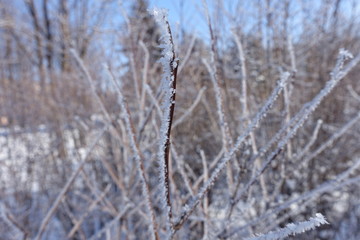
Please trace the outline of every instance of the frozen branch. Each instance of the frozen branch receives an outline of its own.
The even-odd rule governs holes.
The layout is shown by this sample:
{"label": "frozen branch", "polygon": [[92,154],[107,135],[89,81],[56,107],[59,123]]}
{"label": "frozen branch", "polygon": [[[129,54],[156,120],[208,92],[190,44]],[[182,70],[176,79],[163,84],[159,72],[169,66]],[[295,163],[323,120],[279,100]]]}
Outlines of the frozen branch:
{"label": "frozen branch", "polygon": [[164,93],[164,97],[162,105],[164,113],[161,122],[159,151],[158,153],[160,169],[160,187],[162,198],[164,202],[162,205],[167,213],[167,233],[169,237],[173,231],[172,220],[172,209],[170,197],[169,171],[170,139],[173,117],[175,108],[176,86],[178,65],[178,61],[175,56],[174,44],[170,27],[167,17],[168,14],[166,10],[162,9],[153,9],[153,14],[162,31],[161,45],[163,57],[160,59],[163,69],[162,84]]}
{"label": "frozen branch", "polygon": [[291,223],[286,225],[286,227],[279,229],[278,230],[269,232],[265,234],[261,234],[255,237],[247,239],[250,240],[278,240],[283,239],[289,236],[303,233],[307,231],[315,229],[315,228],[325,224],[329,224],[321,213],[317,213],[315,216],[311,218],[307,221],[305,221],[297,223]]}

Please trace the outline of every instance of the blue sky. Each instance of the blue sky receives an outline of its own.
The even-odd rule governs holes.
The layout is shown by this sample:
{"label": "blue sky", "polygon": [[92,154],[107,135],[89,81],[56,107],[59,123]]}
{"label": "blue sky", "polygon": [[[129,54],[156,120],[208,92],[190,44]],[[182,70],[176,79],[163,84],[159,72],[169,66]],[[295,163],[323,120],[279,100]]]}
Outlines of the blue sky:
{"label": "blue sky", "polygon": [[184,28],[188,32],[196,32],[198,36],[207,37],[208,33],[208,29],[205,17],[203,13],[203,7],[202,0],[150,0],[150,8],[158,7],[159,8],[164,8],[169,10],[169,21],[173,28],[180,28],[178,29]]}

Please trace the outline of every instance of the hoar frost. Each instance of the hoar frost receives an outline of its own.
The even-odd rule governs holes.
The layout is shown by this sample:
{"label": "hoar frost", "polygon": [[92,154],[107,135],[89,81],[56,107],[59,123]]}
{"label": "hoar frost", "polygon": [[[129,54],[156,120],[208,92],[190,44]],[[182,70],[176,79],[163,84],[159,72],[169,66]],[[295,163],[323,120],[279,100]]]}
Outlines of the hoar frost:
{"label": "hoar frost", "polygon": [[160,182],[159,187],[160,187],[163,210],[167,212],[167,234],[171,233],[171,205],[168,198],[169,190],[168,182],[167,182],[166,149],[169,143],[169,137],[171,125],[171,108],[175,103],[174,98],[175,90],[173,86],[175,80],[174,71],[177,66],[177,62],[175,59],[174,49],[169,24],[167,18],[168,14],[167,10],[155,8],[152,12],[161,30],[162,34],[161,40],[163,44],[159,45],[162,49],[162,58],[159,60],[163,67],[162,84],[162,90],[164,94],[162,105],[163,111],[163,116],[161,121],[159,150],[158,155],[160,170]]}

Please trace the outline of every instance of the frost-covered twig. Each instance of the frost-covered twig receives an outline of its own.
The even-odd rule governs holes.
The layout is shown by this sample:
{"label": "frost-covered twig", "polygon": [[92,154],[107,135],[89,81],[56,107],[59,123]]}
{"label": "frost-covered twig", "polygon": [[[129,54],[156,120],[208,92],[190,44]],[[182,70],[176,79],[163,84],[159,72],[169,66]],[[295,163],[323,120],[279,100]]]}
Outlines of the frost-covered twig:
{"label": "frost-covered twig", "polygon": [[335,141],[343,135],[350,129],[352,128],[352,126],[359,122],[360,118],[360,113],[359,113],[351,120],[346,124],[337,132],[332,136],[312,153],[305,157],[301,164],[302,167],[306,166],[306,164],[317,156],[327,148],[333,144],[334,142]]}
{"label": "frost-covered twig", "polygon": [[83,61],[80,57],[76,50],[73,48],[71,48],[70,51],[80,68],[82,70],[89,85],[92,93],[97,102],[100,107],[101,110],[104,115],[106,120],[109,124],[111,132],[112,133],[119,139],[121,139],[120,135],[116,128],[112,125],[112,121],[110,113],[107,110],[103,102],[98,94],[96,90],[96,87],[88,69],[85,65]]}
{"label": "frost-covered twig", "polygon": [[196,98],[192,104],[186,111],[183,115],[176,119],[177,120],[173,123],[172,128],[174,128],[183,122],[192,112],[198,104],[200,101],[203,94],[206,89],[206,87],[202,87],[204,88],[201,88]]}
{"label": "frost-covered twig", "polygon": [[11,228],[7,230],[10,231],[12,230],[18,234],[14,234],[13,239],[20,239],[22,235],[22,239],[27,239],[27,237],[29,233],[22,225],[21,227],[7,208],[5,204],[6,203],[0,202],[0,220],[4,221],[9,228]]}
{"label": "frost-covered twig", "polygon": [[96,88],[92,78],[82,59],[81,59],[79,55],[75,49],[71,48],[70,51],[76,61],[85,75],[85,79],[87,80],[93,95],[100,107],[107,120],[111,123],[111,119],[110,115],[106,109],[102,101],[96,91]]}
{"label": "frost-covered twig", "polygon": [[[203,209],[205,217],[204,224],[204,229],[203,240],[205,240],[209,239],[209,235],[208,237],[209,231],[209,201],[208,196],[205,196],[203,202]],[[204,181],[206,182],[208,179],[208,171],[207,162],[205,154],[203,150],[200,150],[201,160],[202,158]]]}
{"label": "frost-covered twig", "polygon": [[104,191],[94,200],[85,212],[80,218],[81,219],[77,220],[75,224],[70,231],[67,236],[69,239],[73,237],[73,236],[80,227],[83,222],[85,219],[90,213],[90,212],[94,210],[99,203],[99,202],[103,200],[103,199],[106,195],[110,189],[111,185],[109,184],[108,184]]}
{"label": "frost-covered twig", "polygon": [[163,113],[160,105],[158,99],[157,101],[157,97],[161,95],[161,89],[159,89],[159,91],[157,95],[154,94],[150,86],[146,84],[144,87],[150,98],[150,101],[151,99],[153,105],[152,108],[155,107],[156,107],[157,112],[160,118],[164,117],[163,116]]}
{"label": "frost-covered twig", "polygon": [[311,147],[315,142],[317,138],[320,128],[323,122],[320,118],[319,120],[318,120],[313,133],[309,141],[303,149],[293,157],[295,157],[295,162],[296,162],[302,158],[305,154],[307,154]]}
{"label": "frost-covered twig", "polygon": [[307,231],[315,229],[315,228],[325,224],[329,224],[321,213],[317,213],[315,216],[311,218],[307,221],[305,221],[297,223],[291,223],[286,225],[286,227],[278,229],[279,230],[269,232],[265,234],[261,234],[255,237],[250,238],[247,240],[278,240],[283,239],[291,235],[294,235],[303,233]]}
{"label": "frost-covered twig", "polygon": [[232,33],[233,37],[236,44],[239,56],[239,58],[241,66],[241,97],[240,101],[242,104],[242,111],[244,116],[243,117],[247,118],[249,113],[248,111],[247,98],[247,78],[245,60],[245,56],[243,48],[241,41],[236,33],[236,32],[233,28]]}
{"label": "frost-covered twig", "polygon": [[[241,74],[242,78],[241,85],[241,89],[242,89],[240,102],[242,103],[243,117],[243,118],[248,119],[249,113],[247,101],[248,96],[247,95],[247,78],[246,69],[245,56],[243,48],[241,41],[235,31],[234,29],[232,32],[238,51],[241,67]],[[258,148],[256,143],[255,136],[254,132],[251,132],[250,135],[251,145],[254,155],[257,155],[258,151]],[[267,199],[267,188],[265,183],[265,179],[261,176],[260,178],[260,182],[264,198]],[[253,174],[254,176],[256,169],[260,169],[261,165],[261,161],[260,158],[256,158],[258,159],[255,159],[255,167],[257,168],[253,168],[252,176]],[[284,93],[285,95],[286,86],[284,89]],[[237,180],[241,181],[241,177]],[[246,121],[246,124],[248,124],[248,121]],[[238,186],[240,182],[237,183]],[[236,195],[236,189],[234,192],[235,192]]]}
{"label": "frost-covered twig", "polygon": [[291,34],[288,33],[287,36],[287,45],[290,57],[291,64],[291,68],[293,72],[293,73],[297,72],[296,61],[294,48],[292,40],[292,38]]}
{"label": "frost-covered twig", "polygon": [[[222,137],[222,142],[223,146],[222,146],[225,150],[225,155],[229,154],[229,150],[233,147],[233,140],[229,128],[227,119],[225,114],[224,107],[224,100],[221,87],[220,86],[220,81],[218,72],[217,61],[216,41],[211,22],[209,13],[208,6],[205,0],[203,0],[203,3],[207,20],[209,31],[211,41],[210,64],[203,58],[202,61],[206,67],[210,75],[211,81],[214,87],[217,110]],[[231,162],[229,162],[226,167],[228,168],[226,172],[228,188],[230,193],[233,192],[233,175],[232,171]]]}
{"label": "frost-covered twig", "polygon": [[151,201],[150,190],[148,184],[146,180],[146,176],[144,164],[142,155],[138,145],[136,141],[135,134],[132,124],[129,111],[127,105],[126,101],[122,92],[121,86],[116,82],[113,74],[110,70],[108,66],[105,66],[110,79],[112,82],[118,94],[119,100],[120,105],[122,110],[122,114],[125,121],[126,129],[127,134],[130,140],[130,143],[133,153],[134,151],[136,164],[139,172],[142,183],[142,191],[147,203],[148,213],[150,217],[152,226],[151,231],[153,239],[160,239],[157,230],[157,225],[155,215]]}
{"label": "frost-covered twig", "polygon": [[143,41],[140,41],[140,45],[144,51],[145,55],[143,71],[142,82],[141,96],[140,105],[141,114],[140,121],[138,122],[142,123],[143,122],[145,103],[145,87],[147,84],[147,80],[148,70],[149,60],[150,56],[149,51]]}
{"label": "frost-covered twig", "polygon": [[187,52],[186,53],[184,57],[179,65],[178,74],[182,73],[181,72],[184,68],[189,59],[192,52],[197,38],[194,34],[191,40],[190,45]]}
{"label": "frost-covered twig", "polygon": [[[223,104],[223,95],[220,88],[218,80],[217,72],[215,67],[210,66],[206,59],[202,59],[202,60],[208,71],[210,75],[210,78],[213,84],[215,92],[215,97],[219,119],[219,124],[221,128],[223,144],[227,151],[229,147],[229,145],[232,141],[229,135],[230,135],[227,121],[225,116]],[[216,62],[212,62],[213,65],[216,65]]]}
{"label": "frost-covered twig", "polygon": [[323,89],[309,102],[303,105],[303,106],[291,119],[288,123],[283,126],[267,144],[266,146],[260,149],[258,155],[253,157],[253,160],[259,157],[264,156],[274,144],[282,139],[287,138],[287,136],[283,137],[285,133],[289,133],[288,129],[297,127],[296,129],[302,126],[304,122],[309,116],[318,106],[326,96],[330,93],[340,80],[344,78],[360,61],[360,54],[356,57],[343,68],[343,64],[347,58],[352,56],[348,51],[341,49],[339,55],[336,66],[335,67],[331,74],[331,78]]}
{"label": "frost-covered twig", "polygon": [[260,122],[268,112],[271,108],[280,93],[286,84],[288,79],[290,75],[289,73],[284,73],[279,82],[277,87],[273,91],[269,98],[263,106],[257,113],[243,134],[238,137],[236,142],[229,152],[219,163],[211,175],[208,181],[202,187],[199,192],[189,205],[185,206],[180,216],[176,222],[174,226],[174,230],[179,230],[194,210],[195,208],[204,197],[206,193],[210,190],[219,176],[221,172],[237,151],[247,138],[252,131],[257,128]]}
{"label": "frost-covered twig", "polygon": [[[292,41],[291,35],[287,34],[287,42],[291,63],[292,78],[294,79],[297,71],[296,67],[295,54]],[[285,124],[289,122],[291,120],[290,105],[290,98],[291,92],[290,94],[291,88],[291,84],[289,84],[284,90],[284,95],[285,115],[286,113],[285,120]],[[287,154],[287,158],[289,161],[293,154],[293,152],[291,142],[290,140],[286,145]],[[282,165],[283,164],[281,171],[281,176],[283,180],[285,177],[285,164],[283,161]]]}
{"label": "frost-covered twig", "polygon": [[167,214],[167,229],[169,237],[172,230],[172,210],[170,197],[169,180],[169,165],[170,143],[171,128],[172,124],[175,106],[175,97],[178,63],[177,58],[176,60],[173,40],[169,23],[167,19],[168,12],[163,9],[154,9],[153,14],[162,32],[162,58],[160,59],[163,69],[162,84],[164,93],[164,97],[162,106],[164,111],[161,123],[159,151],[158,153],[160,169],[160,188],[162,196],[164,209]]}
{"label": "frost-covered twig", "polygon": [[[154,212],[152,207],[150,195],[150,191],[146,181],[144,165],[142,161],[141,153],[137,145],[133,128],[131,123],[130,116],[127,106],[120,87],[115,80],[115,79],[109,68],[106,68],[110,78],[112,81],[115,88],[117,90],[120,101],[120,104],[122,108],[126,126],[127,133],[130,139],[132,149],[135,154],[135,158],[138,170],[139,168],[141,178],[143,183],[142,188],[143,193],[147,201],[147,205],[152,225],[152,235],[154,239],[158,239],[157,226]],[[70,49],[71,52],[81,68],[84,73],[94,95],[97,101],[100,106],[102,111],[109,123],[112,128],[111,119],[110,115],[106,109],[100,98],[96,92],[95,86],[89,72],[80,58],[75,49]],[[121,139],[119,134],[116,130],[114,131],[119,139]]]}
{"label": "frost-covered twig", "polygon": [[[302,127],[307,118],[312,114],[322,101],[333,89],[337,84],[360,60],[360,54],[353,60],[342,70],[343,66],[345,60],[351,56],[351,54],[345,50],[341,49],[339,55],[337,63],[331,75],[331,79],[327,83],[325,87],[313,98],[313,100],[304,105],[302,109],[296,114],[286,126],[293,126],[288,131],[287,128],[282,128],[270,142],[275,142],[279,140],[277,147],[266,159],[263,164],[263,165],[256,175],[251,178],[251,179],[242,190],[236,198],[235,202],[239,201],[244,193],[255,183],[257,179],[265,170],[268,166],[275,158],[293,136],[297,133],[298,129]],[[263,154],[270,148],[269,144],[268,144],[265,152],[264,150],[260,151],[258,155]],[[282,133],[287,132],[285,136],[281,138]],[[278,137],[280,139],[275,139]]]}
{"label": "frost-covered twig", "polygon": [[[140,142],[142,135],[145,129],[145,127],[149,120],[154,108],[157,107],[155,108],[159,109],[158,106],[155,95],[154,97],[149,86],[146,83],[146,85],[142,87],[144,88],[146,92],[150,94],[150,96],[152,99],[153,100],[151,105],[146,113],[144,118],[142,122],[140,124],[137,131],[137,138],[139,142]],[[159,86],[156,96],[159,96],[160,94],[160,88]]]}
{"label": "frost-covered twig", "polygon": [[185,166],[184,160],[182,156],[179,156],[173,143],[171,145],[171,149],[173,156],[174,157],[176,161],[175,162],[183,179],[185,186],[187,189],[187,190],[191,196],[195,196],[194,191],[190,183],[190,180],[187,174],[186,175],[184,164]]}
{"label": "frost-covered twig", "polygon": [[127,204],[126,206],[121,209],[123,210],[119,212],[116,217],[105,225],[100,231],[96,232],[93,236],[88,239],[90,240],[94,240],[99,239],[102,235],[103,234],[116,223],[120,222],[119,221],[125,214],[132,205],[133,204]]}
{"label": "frost-covered twig", "polygon": [[[141,106],[141,101],[142,99],[140,95],[140,87],[138,82],[137,69],[135,62],[134,50],[136,46],[135,47],[135,43],[134,39],[130,39],[130,42],[131,50],[129,53],[129,59],[130,67],[134,84],[134,88],[136,97],[140,104]],[[124,18],[127,28],[128,35],[131,37],[133,32],[133,28],[129,17],[124,8],[122,1],[119,1],[119,5],[121,12],[121,13]],[[147,60],[148,59],[145,59],[145,65]],[[145,68],[144,71],[146,70]]]}
{"label": "frost-covered twig", "polygon": [[326,192],[333,191],[344,186],[360,182],[360,177],[348,178],[354,171],[360,167],[360,159],[356,159],[353,165],[348,169],[344,171],[338,175],[332,180],[330,180],[320,185],[314,189],[306,192],[301,195],[283,202],[281,205],[274,208],[253,220],[244,225],[240,227],[234,227],[225,234],[220,234],[222,238],[227,238],[249,227],[254,226],[260,222],[263,221],[269,217],[278,213],[296,203],[307,201],[312,198],[316,197]]}
{"label": "frost-covered twig", "polygon": [[355,91],[351,85],[347,85],[347,88],[352,97],[358,101],[359,103],[360,101],[360,95]]}

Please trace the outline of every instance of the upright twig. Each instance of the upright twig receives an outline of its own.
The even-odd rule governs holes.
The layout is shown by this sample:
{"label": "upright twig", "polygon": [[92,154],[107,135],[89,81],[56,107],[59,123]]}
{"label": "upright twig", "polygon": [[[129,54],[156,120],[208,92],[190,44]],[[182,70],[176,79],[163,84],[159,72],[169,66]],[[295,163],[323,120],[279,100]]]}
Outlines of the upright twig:
{"label": "upright twig", "polygon": [[[302,109],[291,119],[287,125],[291,125],[293,127],[288,129],[284,128],[280,129],[278,133],[282,131],[287,132],[281,139],[279,135],[279,141],[275,150],[271,153],[267,157],[263,164],[261,168],[250,180],[241,191],[239,195],[235,198],[234,204],[236,204],[241,198],[244,193],[255,183],[257,179],[265,170],[289,141],[293,137],[308,118],[315,110],[326,96],[333,90],[340,80],[344,78],[349,71],[360,61],[360,54],[353,60],[344,68],[343,67],[345,60],[353,57],[348,51],[341,49],[339,55],[336,65],[334,69],[331,74],[331,79],[327,83],[325,87],[313,98],[313,100],[304,105]],[[266,152],[260,151],[261,155],[262,155]],[[275,137],[278,135],[277,133]]]}
{"label": "upright twig", "polygon": [[190,204],[185,206],[180,216],[177,220],[174,226],[175,231],[179,230],[192,213],[195,208],[204,197],[214,184],[218,178],[221,172],[229,161],[231,160],[240,147],[248,137],[253,130],[256,129],[260,122],[265,116],[271,108],[286,84],[289,77],[289,73],[285,73],[282,77],[279,82],[278,86],[276,87],[271,95],[261,109],[257,113],[248,126],[243,134],[238,137],[234,145],[230,150],[229,154],[225,155],[217,165],[217,166],[210,176],[208,181],[202,187],[199,192],[193,199]]}
{"label": "upright twig", "polygon": [[341,173],[337,175],[334,179],[329,180],[323,183],[314,189],[305,192],[299,196],[296,196],[282,203],[278,206],[274,208],[242,226],[238,227],[238,226],[234,227],[229,231],[225,234],[220,234],[219,237],[224,238],[229,238],[235,234],[251,226],[254,226],[260,222],[265,220],[271,216],[276,214],[288,208],[292,205],[296,203],[306,201],[312,198],[318,197],[320,195],[324,193],[333,191],[339,188],[352,184],[356,184],[360,181],[360,177],[356,177],[350,178],[349,177],[354,171],[360,167],[360,158],[353,161],[353,165]]}
{"label": "upright twig", "polygon": [[[242,44],[237,34],[234,29],[232,32],[238,51],[241,65],[241,75],[242,79],[241,84],[241,98],[240,100],[242,104],[243,116],[246,120],[246,124],[250,123],[249,122],[249,116],[250,114],[248,109],[247,92],[247,78],[246,69],[245,56]],[[254,132],[251,132],[250,135],[251,144],[254,155],[258,154],[258,148],[256,143],[255,136]],[[266,182],[263,176],[261,176],[260,181],[261,186],[263,195],[265,199],[265,201],[268,197],[267,191]],[[258,170],[261,166],[261,162],[260,158],[256,158],[258,159],[255,159],[255,164],[256,168],[253,168],[253,175],[254,175],[257,168]],[[285,90],[287,86],[285,86],[284,91],[285,93]],[[239,178],[238,181],[241,181],[241,178]]]}
{"label": "upright twig", "polygon": [[144,164],[142,155],[139,147],[136,141],[135,132],[131,121],[130,114],[126,101],[122,93],[121,86],[116,82],[113,74],[107,66],[106,67],[107,72],[118,94],[120,104],[123,112],[123,116],[125,121],[126,129],[129,139],[130,137],[131,148],[135,155],[135,159],[142,183],[142,190],[147,203],[148,213],[150,216],[152,226],[151,231],[152,229],[152,238],[158,240],[159,236],[157,229],[157,225],[155,215],[152,204],[151,200],[150,191],[148,184],[146,180],[146,176]]}
{"label": "upright twig", "polygon": [[163,69],[163,77],[162,82],[164,94],[163,104],[162,104],[164,113],[162,118],[160,132],[160,143],[158,157],[159,155],[160,175],[160,183],[162,198],[166,201],[163,205],[167,214],[167,233],[169,237],[173,231],[172,220],[172,209],[170,197],[169,180],[169,170],[170,138],[175,106],[175,96],[178,64],[175,54],[173,39],[169,23],[167,19],[167,11],[162,9],[154,9],[153,14],[162,31],[162,48],[163,48],[162,52],[163,56],[160,61],[161,61]]}
{"label": "upright twig", "polygon": [[[222,140],[223,148],[225,148],[225,155],[227,155],[230,149],[233,145],[233,141],[230,132],[227,119],[224,110],[224,99],[220,85],[218,73],[217,60],[216,41],[215,37],[210,18],[210,16],[207,4],[205,0],[203,0],[203,4],[205,9],[205,12],[211,40],[211,57],[210,61],[211,65],[204,59],[202,60],[208,71],[210,75],[210,78],[214,87],[216,104],[217,106],[217,110],[219,118],[220,127],[222,135]],[[233,171],[230,161],[227,165],[227,181],[230,194],[233,190]]]}

